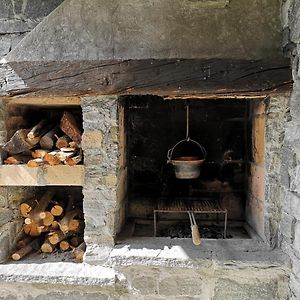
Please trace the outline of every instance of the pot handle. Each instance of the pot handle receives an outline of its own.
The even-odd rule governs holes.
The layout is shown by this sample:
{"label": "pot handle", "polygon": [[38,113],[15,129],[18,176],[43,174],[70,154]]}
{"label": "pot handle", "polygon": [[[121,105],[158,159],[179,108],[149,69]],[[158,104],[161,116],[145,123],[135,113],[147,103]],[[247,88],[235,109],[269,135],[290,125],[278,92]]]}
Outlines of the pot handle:
{"label": "pot handle", "polygon": [[172,159],[173,152],[176,147],[183,142],[192,142],[196,144],[200,149],[204,157],[204,159],[206,158],[207,154],[206,149],[196,141],[191,139],[185,139],[181,140],[175,144],[172,148],[168,150],[167,155],[167,162],[169,163]]}

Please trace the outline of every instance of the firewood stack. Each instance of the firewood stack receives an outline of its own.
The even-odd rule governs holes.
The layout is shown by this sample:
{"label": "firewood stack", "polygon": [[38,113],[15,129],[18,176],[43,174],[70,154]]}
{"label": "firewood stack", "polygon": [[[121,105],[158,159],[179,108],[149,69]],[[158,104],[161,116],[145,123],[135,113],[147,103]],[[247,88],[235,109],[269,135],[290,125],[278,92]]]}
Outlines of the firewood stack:
{"label": "firewood stack", "polygon": [[54,189],[49,189],[38,200],[34,198],[20,205],[20,214],[24,219],[23,230],[21,239],[17,243],[18,250],[12,254],[12,260],[19,260],[33,251],[40,251],[44,253],[51,253],[56,250],[65,251],[73,250],[73,255],[76,261],[81,261],[85,250],[85,244],[83,240],[83,231],[84,227],[83,214],[81,209],[77,207],[72,196],[69,195],[67,201],[57,201]]}
{"label": "firewood stack", "polygon": [[4,162],[6,164],[26,164],[30,167],[36,167],[47,164],[50,165],[58,165],[63,164],[71,166],[78,164],[82,161],[82,152],[80,147],[82,134],[75,117],[69,112],[65,110],[58,125],[48,120],[42,120],[29,129],[21,129],[17,130],[10,140],[2,148],[7,152],[9,156]]}

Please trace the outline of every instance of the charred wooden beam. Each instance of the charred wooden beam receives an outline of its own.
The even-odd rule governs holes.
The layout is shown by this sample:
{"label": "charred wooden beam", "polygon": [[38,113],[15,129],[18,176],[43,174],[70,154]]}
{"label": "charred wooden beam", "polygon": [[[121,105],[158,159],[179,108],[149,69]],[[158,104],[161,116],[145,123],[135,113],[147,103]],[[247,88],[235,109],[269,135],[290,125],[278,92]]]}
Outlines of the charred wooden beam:
{"label": "charred wooden beam", "polygon": [[122,95],[139,94],[152,94],[164,96],[169,95],[186,95],[217,94],[244,93],[254,93],[258,95],[263,92],[273,90],[283,86],[288,86],[291,82],[290,60],[284,59],[252,60],[214,59],[167,59],[159,60],[150,59],[146,60],[132,60],[53,62],[10,62],[9,66],[12,72],[16,73],[18,80],[2,85],[2,93],[11,96],[22,94],[48,95],[53,94],[67,96],[83,94],[118,94]]}

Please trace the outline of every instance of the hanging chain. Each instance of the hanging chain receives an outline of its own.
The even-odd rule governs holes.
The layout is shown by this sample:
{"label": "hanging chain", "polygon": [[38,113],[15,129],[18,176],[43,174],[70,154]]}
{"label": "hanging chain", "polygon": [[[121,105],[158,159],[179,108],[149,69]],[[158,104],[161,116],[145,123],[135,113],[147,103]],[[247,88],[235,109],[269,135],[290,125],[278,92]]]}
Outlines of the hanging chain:
{"label": "hanging chain", "polygon": [[188,141],[190,140],[189,133],[189,105],[187,105],[186,108],[186,140]]}

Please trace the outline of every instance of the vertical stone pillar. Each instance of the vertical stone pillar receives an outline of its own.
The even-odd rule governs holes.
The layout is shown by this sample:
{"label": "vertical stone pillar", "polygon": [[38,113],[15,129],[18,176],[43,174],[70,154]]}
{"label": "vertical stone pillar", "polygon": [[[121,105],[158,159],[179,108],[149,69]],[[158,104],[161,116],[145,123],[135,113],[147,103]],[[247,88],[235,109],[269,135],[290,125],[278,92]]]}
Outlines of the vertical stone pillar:
{"label": "vertical stone pillar", "polygon": [[292,62],[293,88],[292,94],[290,100],[290,106],[286,113],[287,116],[283,150],[282,153],[283,157],[281,171],[281,181],[283,206],[279,231],[280,231],[279,240],[282,248],[290,257],[292,265],[292,270],[289,285],[289,299],[293,300],[300,299],[300,46],[300,2],[296,0],[287,0],[282,2],[283,38],[283,49],[286,55],[290,57]]}
{"label": "vertical stone pillar", "polygon": [[119,163],[118,122],[118,97],[114,96],[96,96],[94,97],[83,97],[81,100],[83,115],[83,127],[84,131],[83,135],[82,146],[84,153],[85,177],[85,182],[83,188],[83,196],[84,194],[83,206],[85,221],[85,240],[87,244],[87,256],[96,256],[98,247],[112,247],[114,243],[114,238],[116,233],[115,224],[115,219],[117,204],[117,187]]}

